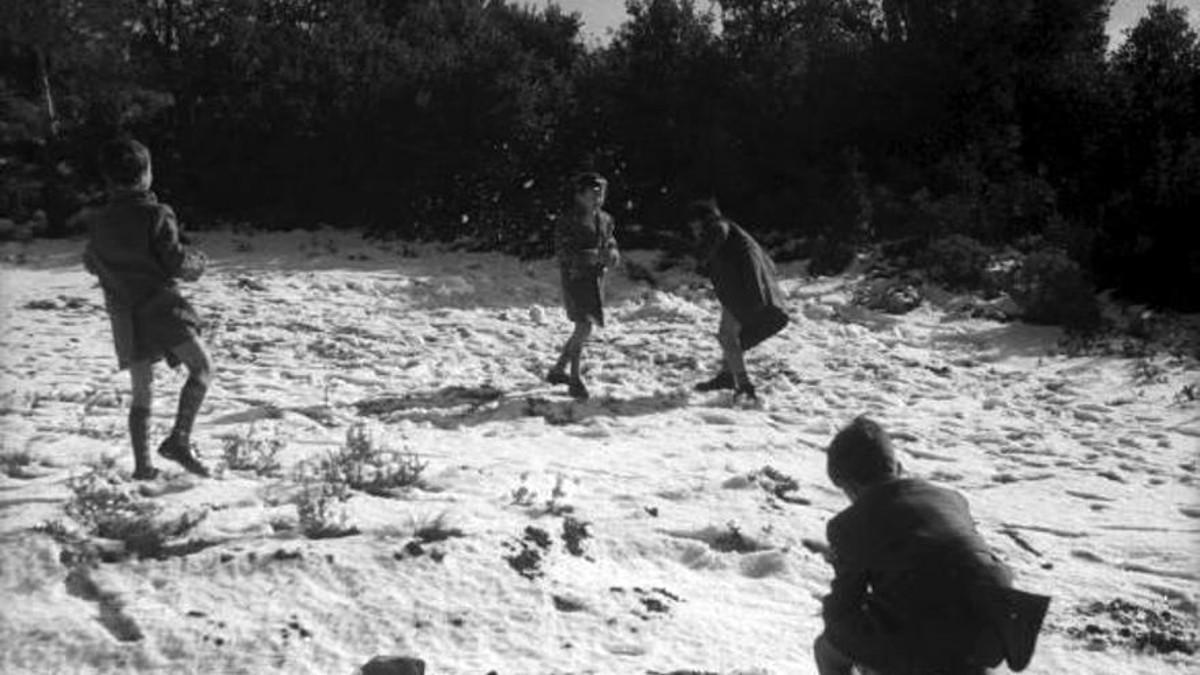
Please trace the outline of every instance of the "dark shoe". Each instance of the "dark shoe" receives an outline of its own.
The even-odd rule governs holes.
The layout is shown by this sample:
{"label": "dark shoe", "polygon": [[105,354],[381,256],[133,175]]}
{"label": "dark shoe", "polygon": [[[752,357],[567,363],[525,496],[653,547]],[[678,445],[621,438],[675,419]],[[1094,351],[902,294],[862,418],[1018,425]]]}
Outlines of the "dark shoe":
{"label": "dark shoe", "polygon": [[210,471],[195,454],[190,443],[183,443],[174,436],[170,436],[158,447],[158,453],[163,457],[179,464],[189,472],[202,477],[207,477],[211,475]]}
{"label": "dark shoe", "polygon": [[569,382],[569,395],[578,400],[587,400],[589,397],[589,393],[582,380],[574,380]]}
{"label": "dark shoe", "polygon": [[564,384],[570,384],[570,379],[566,373],[561,369],[557,368],[553,368],[546,374],[546,381],[551,384],[559,385]]}
{"label": "dark shoe", "polygon": [[747,382],[737,387],[737,388],[734,394],[734,401],[739,402],[755,403],[759,402],[755,387],[751,384]]}
{"label": "dark shoe", "polygon": [[694,386],[694,390],[698,392],[705,392],[726,389],[734,389],[734,380],[732,374],[727,371],[723,370],[711,379],[699,383]]}
{"label": "dark shoe", "polygon": [[158,469],[146,466],[140,466],[132,473],[132,479],[140,481],[156,479],[160,473]]}

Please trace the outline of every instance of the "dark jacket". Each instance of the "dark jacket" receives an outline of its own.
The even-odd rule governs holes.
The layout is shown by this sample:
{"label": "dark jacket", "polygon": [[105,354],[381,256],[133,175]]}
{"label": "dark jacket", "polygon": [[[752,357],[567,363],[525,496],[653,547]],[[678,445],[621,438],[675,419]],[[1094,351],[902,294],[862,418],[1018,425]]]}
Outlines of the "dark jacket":
{"label": "dark jacket", "polygon": [[167,205],[158,203],[152,191],[125,190],[112,193],[108,203],[85,214],[84,218],[88,226],[89,240],[84,253],[84,266],[98,276],[108,299],[130,307],[140,304],[165,288],[172,288],[184,265],[188,253],[180,240],[179,228],[173,210]]}
{"label": "dark jacket", "polygon": [[721,218],[708,220],[703,226],[698,253],[700,271],[711,279],[716,295],[722,306],[734,316],[742,327],[741,344],[747,350],[782,329],[788,322],[783,295],[779,287],[774,264],[759,244],[742,228],[728,219]]}
{"label": "dark jacket", "polygon": [[1011,587],[1011,571],[992,554],[976,530],[966,500],[956,492],[919,479],[901,478],[869,488],[848,508],[831,520],[826,528],[836,575],[822,612],[829,641],[855,661],[884,671],[900,673],[923,668],[936,673],[936,667],[983,661],[995,666],[1002,647],[991,639],[987,620],[973,602],[976,587]]}
{"label": "dark jacket", "polygon": [[555,244],[556,254],[560,264],[564,269],[573,272],[601,272],[612,254],[617,250],[617,244],[614,234],[615,225],[611,215],[602,210],[589,213],[577,207],[565,210],[559,217],[555,232]]}

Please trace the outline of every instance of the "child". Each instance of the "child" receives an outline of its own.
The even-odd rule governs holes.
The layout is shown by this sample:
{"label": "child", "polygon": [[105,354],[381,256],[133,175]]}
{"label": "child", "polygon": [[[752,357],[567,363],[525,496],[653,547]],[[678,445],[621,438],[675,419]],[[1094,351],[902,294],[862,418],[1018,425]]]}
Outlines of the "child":
{"label": "child", "polygon": [[827,535],[835,576],[823,607],[825,631],[814,643],[814,655],[820,675],[850,675],[854,666],[885,675],[967,675],[982,673],[1005,660],[1014,671],[1028,665],[1049,599],[1011,589],[1011,571],[992,554],[976,530],[966,500],[958,493],[915,478],[903,478],[888,436],[876,422],[860,416],[836,435],[827,451],[827,469],[831,481],[845,492],[853,504],[828,522]]}
{"label": "child", "polygon": [[783,308],[783,297],[776,280],[774,264],[758,243],[736,223],[724,217],[714,201],[698,201],[689,206],[687,217],[689,226],[698,244],[697,254],[701,272],[710,278],[722,308],[718,337],[723,356],[718,375],[695,386],[696,391],[734,389],[736,398],[757,399],[756,389],[747,377],[743,353],[783,329],[790,320]]}
{"label": "child", "polygon": [[90,237],[82,259],[87,270],[99,277],[111,323],[119,367],[130,371],[133,394],[127,422],[135,460],[134,479],[148,480],[158,476],[149,453],[149,428],[154,362],[165,357],[173,367],[182,361],[189,372],[181,393],[174,428],[158,449],[159,455],[176,462],[192,473],[208,477],[209,471],[194,454],[190,440],[193,423],[207,391],[212,372],[209,357],[198,340],[199,320],[191,305],[180,294],[175,279],[195,280],[203,273],[204,257],[196,251],[184,249],[172,208],[158,202],[150,189],[153,177],[149,149],[133,139],[117,139],[104,145],[98,161],[108,189],[108,201],[104,206],[83,215]]}
{"label": "child", "polygon": [[[558,360],[548,373],[546,379],[553,384],[567,384],[572,397],[585,401],[589,395],[580,375],[580,363],[583,346],[591,333],[593,323],[603,327],[603,285],[606,270],[620,262],[612,217],[602,209],[606,197],[607,181],[598,174],[589,172],[579,175],[573,183],[573,203],[567,212],[560,215],[555,234],[556,251],[560,266],[564,304],[568,319],[574,323],[574,332],[564,345]],[[569,377],[565,370],[570,365]]]}

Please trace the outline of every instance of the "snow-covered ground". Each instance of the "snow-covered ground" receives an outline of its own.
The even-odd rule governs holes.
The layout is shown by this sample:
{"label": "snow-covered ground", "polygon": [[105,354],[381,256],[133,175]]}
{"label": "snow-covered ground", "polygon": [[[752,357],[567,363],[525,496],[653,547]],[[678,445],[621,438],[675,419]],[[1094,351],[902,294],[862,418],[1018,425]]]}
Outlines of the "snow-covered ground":
{"label": "snow-covered ground", "polygon": [[[659,274],[657,290],[618,273],[610,286],[609,323],[584,355],[593,400],[581,404],[539,381],[570,329],[560,308],[554,263],[365,241],[347,233],[221,234],[199,236],[214,265],[188,292],[210,327],[205,337],[218,370],[196,432],[208,459],[220,457],[223,439],[254,433],[285,439],[282,478],[228,471],[210,480],[193,479],[161,461],[171,475],[144,488],[164,509],[205,508],[210,514],[187,537],[209,545],[187,555],[101,564],[81,577],[60,561],[60,542],[32,527],[63,517],[69,479],[106,455],[130,468],[126,435],[127,375],[116,370],[99,289],[78,263],[82,241],[6,244],[0,266],[0,436],[5,456],[25,455],[0,481],[0,672],[349,673],[375,654],[410,654],[427,660],[431,674],[666,673],[812,673],[811,648],[831,571],[820,554],[826,521],[847,503],[824,477],[823,449],[838,427],[863,412],[893,431],[906,469],[965,492],[986,539],[1015,570],[1020,587],[1055,597],[1030,673],[1195,673],[1200,537],[1200,405],[1178,394],[1200,380],[1195,363],[1161,357],[1150,361],[1056,356],[1056,329],[949,318],[928,306],[895,318],[847,306],[849,279],[807,280],[796,266],[782,269],[795,320],[785,333],[751,353],[748,364],[766,401],[760,410],[734,407],[726,394],[692,394],[689,385],[708,376],[715,361],[717,308],[701,281],[676,270]],[[355,422],[366,422],[376,444],[418,454],[427,463],[425,485],[391,498],[355,494],[345,506],[356,536],[309,540],[297,531],[295,464],[338,447]],[[153,443],[169,428],[182,375],[159,365]],[[416,546],[413,532],[439,519],[464,535]],[[567,523],[588,525],[574,554],[563,537]],[[653,270],[654,253],[632,253],[629,257]],[[790,475],[799,489],[779,489]]]}

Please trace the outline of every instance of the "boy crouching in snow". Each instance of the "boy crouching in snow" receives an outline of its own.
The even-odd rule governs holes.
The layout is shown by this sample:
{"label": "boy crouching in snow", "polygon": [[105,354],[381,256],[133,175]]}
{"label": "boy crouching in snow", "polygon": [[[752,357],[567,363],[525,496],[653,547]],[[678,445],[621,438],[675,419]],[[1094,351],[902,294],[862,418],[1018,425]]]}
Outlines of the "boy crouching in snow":
{"label": "boy crouching in snow", "polygon": [[188,378],[181,392],[173,431],[158,449],[158,453],[201,477],[210,473],[193,452],[189,436],[212,375],[209,357],[198,340],[200,321],[193,308],[180,293],[175,279],[195,280],[204,272],[204,256],[182,245],[173,209],[159,202],[150,190],[153,177],[149,150],[136,140],[122,139],[107,143],[100,152],[100,166],[108,187],[108,203],[83,215],[90,236],[82,259],[87,270],[99,277],[111,323],[119,367],[130,371],[133,389],[128,424],[135,462],[134,479],[149,480],[157,475],[149,453],[149,422],[152,399],[153,363],[164,358],[173,366],[181,362],[188,368]]}
{"label": "boy crouching in snow", "polygon": [[850,675],[856,665],[861,672],[882,675],[977,675],[1006,660],[1011,669],[1021,671],[1029,662],[1049,599],[1011,589],[1011,571],[991,553],[975,528],[966,499],[956,492],[915,478],[903,477],[886,432],[874,421],[860,416],[836,435],[827,451],[827,469],[831,481],[845,492],[853,504],[828,522],[827,535],[835,577],[823,604],[824,632],[813,645],[819,675]]}
{"label": "boy crouching in snow", "polygon": [[775,266],[761,246],[740,226],[724,217],[714,201],[698,201],[690,205],[687,214],[687,222],[697,243],[697,254],[700,272],[709,277],[722,308],[718,337],[723,356],[721,366],[716,376],[695,386],[696,391],[733,389],[736,397],[757,400],[757,394],[745,371],[744,352],[779,332],[787,325],[789,318],[783,307],[783,297],[776,278]]}
{"label": "boy crouching in snow", "polygon": [[587,399],[589,394],[580,374],[583,345],[591,334],[593,324],[604,326],[603,301],[605,272],[620,261],[615,237],[613,217],[602,209],[606,197],[607,181],[598,174],[588,172],[575,177],[572,204],[559,218],[555,234],[556,251],[560,266],[564,306],[569,320],[574,323],[574,332],[564,345],[556,363],[547,374],[546,380],[552,384],[568,384],[570,395],[578,399]]}

